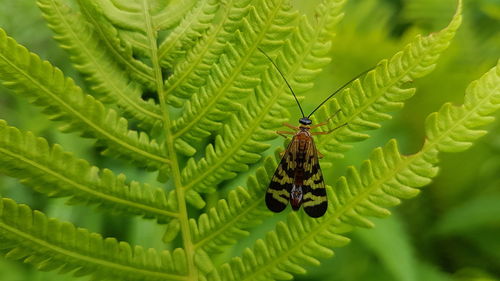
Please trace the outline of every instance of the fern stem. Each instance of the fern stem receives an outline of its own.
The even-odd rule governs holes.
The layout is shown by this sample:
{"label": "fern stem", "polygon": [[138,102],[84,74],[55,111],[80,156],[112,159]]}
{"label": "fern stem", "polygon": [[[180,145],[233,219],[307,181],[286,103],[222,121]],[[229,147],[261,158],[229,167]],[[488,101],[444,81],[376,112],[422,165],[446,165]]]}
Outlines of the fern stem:
{"label": "fern stem", "polygon": [[157,91],[162,111],[164,126],[166,133],[166,142],[167,150],[172,158],[170,164],[173,177],[174,186],[176,190],[178,204],[179,220],[181,228],[183,243],[187,259],[187,269],[189,280],[197,280],[197,271],[194,262],[194,250],[189,225],[189,220],[185,198],[184,191],[182,187],[180,169],[178,164],[176,151],[174,147],[174,140],[171,131],[171,123],[167,104],[165,98],[162,73],[159,62],[157,42],[157,32],[153,29],[151,16],[149,12],[148,0],[143,0],[143,10],[145,19],[147,35],[149,39],[151,54],[151,59],[153,66],[154,75],[156,83]]}

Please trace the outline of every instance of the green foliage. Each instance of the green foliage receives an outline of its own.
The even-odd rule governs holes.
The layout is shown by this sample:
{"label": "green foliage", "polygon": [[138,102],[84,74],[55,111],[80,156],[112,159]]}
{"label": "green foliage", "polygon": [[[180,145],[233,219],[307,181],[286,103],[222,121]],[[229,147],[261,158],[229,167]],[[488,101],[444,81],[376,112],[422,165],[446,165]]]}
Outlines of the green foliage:
{"label": "green foliage", "polygon": [[[275,132],[289,116],[288,109],[295,105],[286,85],[271,64],[256,48],[261,48],[271,55],[297,93],[306,93],[329,62],[333,37],[345,5],[344,0],[324,0],[314,9],[314,18],[303,15],[286,0],[204,1],[98,1],[78,0],[74,8],[59,0],[38,0],[38,6],[60,46],[67,51],[74,66],[84,79],[76,82],[51,63],[30,52],[0,29],[0,80],[7,89],[38,107],[66,133],[73,132],[96,141],[96,146],[105,157],[125,160],[126,164],[116,164],[116,173],[100,160],[84,159],[67,151],[48,136],[38,137],[33,133],[0,120],[0,172],[49,197],[64,197],[72,205],[94,205],[107,216],[111,213],[126,217],[135,215],[155,219],[155,228],[165,227],[162,249],[145,248],[82,228],[60,219],[52,218],[10,198],[0,198],[0,250],[7,259],[21,260],[43,271],[54,271],[80,276],[91,275],[97,280],[290,280],[334,254],[333,249],[350,243],[347,233],[357,228],[372,228],[375,221],[394,232],[394,240],[386,238],[380,230],[357,233],[399,280],[415,280],[416,271],[437,280],[441,274],[414,260],[407,239],[398,239],[404,232],[399,216],[387,222],[379,220],[391,214],[390,208],[416,195],[437,176],[440,152],[462,152],[487,132],[479,128],[493,122],[493,115],[500,107],[500,64],[492,68],[467,88],[462,106],[447,103],[426,118],[424,144],[415,154],[401,154],[397,140],[384,138],[385,144],[375,149],[359,167],[347,166],[347,172],[328,187],[329,209],[323,218],[313,219],[300,212],[289,212],[286,217],[272,216],[263,203],[265,191],[274,172],[279,154],[269,156]],[[317,121],[325,120],[338,110],[342,110],[321,131],[348,123],[333,134],[318,137],[316,143],[325,156],[323,163],[338,163],[355,143],[368,140],[370,131],[378,129],[416,93],[413,81],[430,74],[453,39],[462,21],[462,8],[460,3],[448,27],[426,36],[419,35],[398,52],[379,62],[376,67],[325,104],[313,118]],[[484,197],[458,208],[443,218],[433,235],[442,236],[457,231],[465,233],[471,226],[459,220],[465,216],[477,217],[476,227],[493,222],[481,206],[487,206],[490,213],[498,210],[495,199]],[[128,165],[158,174],[155,182],[144,177],[136,181],[130,167],[124,174],[118,171]],[[391,258],[398,253],[387,249],[393,241],[404,249],[401,265]],[[330,175],[333,170],[330,165],[323,165],[323,174]],[[315,104],[319,102],[308,95],[306,101]],[[265,231],[256,227],[264,222],[268,227]],[[250,239],[243,247],[238,245],[243,239]]]}

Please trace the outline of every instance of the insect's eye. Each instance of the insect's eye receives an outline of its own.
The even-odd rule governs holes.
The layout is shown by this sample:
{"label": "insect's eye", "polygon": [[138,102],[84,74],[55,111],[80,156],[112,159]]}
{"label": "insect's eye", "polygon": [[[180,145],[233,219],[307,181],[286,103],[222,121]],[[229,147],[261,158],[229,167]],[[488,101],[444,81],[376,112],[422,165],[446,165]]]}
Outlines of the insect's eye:
{"label": "insect's eye", "polygon": [[299,123],[304,125],[308,125],[312,124],[312,122],[309,118],[305,117],[304,117],[300,119],[299,118]]}

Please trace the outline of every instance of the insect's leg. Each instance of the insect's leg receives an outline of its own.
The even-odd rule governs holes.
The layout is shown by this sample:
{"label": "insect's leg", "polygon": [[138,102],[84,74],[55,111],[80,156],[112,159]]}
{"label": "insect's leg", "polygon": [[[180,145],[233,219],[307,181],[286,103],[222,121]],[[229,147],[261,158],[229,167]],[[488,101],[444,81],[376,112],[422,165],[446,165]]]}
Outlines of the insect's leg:
{"label": "insect's leg", "polygon": [[329,134],[338,129],[347,125],[347,123],[345,123],[341,125],[336,127],[333,129],[328,131],[318,132],[313,132],[310,134],[315,135],[324,135]]}
{"label": "insect's leg", "polygon": [[285,122],[284,124],[283,122],[283,125],[297,131],[298,129],[299,131],[299,127],[297,127]]}
{"label": "insect's leg", "polygon": [[312,126],[310,126],[310,129],[312,129],[322,126],[327,125],[330,120],[338,114],[341,110],[342,109],[338,109],[338,110],[333,113],[335,114],[333,114],[326,120],[322,122]]}
{"label": "insect's leg", "polygon": [[284,131],[276,131],[276,133],[283,137],[288,139],[289,137],[285,135],[294,135],[295,133],[296,132]]}

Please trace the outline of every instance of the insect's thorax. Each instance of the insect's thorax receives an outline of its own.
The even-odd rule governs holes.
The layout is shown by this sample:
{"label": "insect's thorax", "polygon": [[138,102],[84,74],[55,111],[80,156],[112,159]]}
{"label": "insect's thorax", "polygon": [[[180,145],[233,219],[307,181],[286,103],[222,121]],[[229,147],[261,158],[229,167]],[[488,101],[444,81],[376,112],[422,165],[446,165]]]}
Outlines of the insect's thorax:
{"label": "insect's thorax", "polygon": [[309,127],[305,128],[301,126],[299,131],[296,133],[295,138],[298,143],[297,151],[298,153],[298,158],[304,157],[306,152],[309,145],[311,145],[312,140],[312,136],[310,132],[309,131]]}

